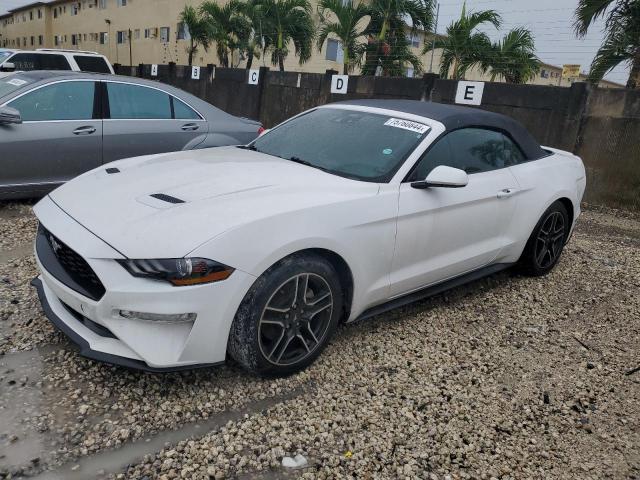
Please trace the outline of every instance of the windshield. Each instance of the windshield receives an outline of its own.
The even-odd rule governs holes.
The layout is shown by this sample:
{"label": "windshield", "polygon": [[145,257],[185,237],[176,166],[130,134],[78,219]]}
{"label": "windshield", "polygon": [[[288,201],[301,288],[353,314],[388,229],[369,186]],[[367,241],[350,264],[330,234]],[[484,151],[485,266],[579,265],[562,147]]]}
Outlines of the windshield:
{"label": "windshield", "polygon": [[0,99],[18,90],[27,84],[33,81],[19,74],[12,74],[7,76],[0,79]]}
{"label": "windshield", "polygon": [[0,51],[0,63],[4,61],[6,58],[10,56],[12,52],[8,52],[6,51],[4,52]]}
{"label": "windshield", "polygon": [[312,166],[345,177],[374,182],[388,182],[407,157],[429,131],[429,127],[424,124],[384,115],[352,110],[332,108],[319,108],[283,124],[254,141],[251,147],[261,152]]}

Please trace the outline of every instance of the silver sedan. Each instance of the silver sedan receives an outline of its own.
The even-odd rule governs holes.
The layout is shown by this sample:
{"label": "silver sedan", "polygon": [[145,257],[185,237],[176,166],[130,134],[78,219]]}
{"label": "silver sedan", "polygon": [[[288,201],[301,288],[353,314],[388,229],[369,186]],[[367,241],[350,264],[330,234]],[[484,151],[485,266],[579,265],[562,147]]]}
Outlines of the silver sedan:
{"label": "silver sedan", "polygon": [[70,72],[32,71],[16,73],[0,79],[0,199],[19,198],[40,196],[80,174],[103,164],[123,158],[160,153],[248,143],[258,136],[262,128],[259,122],[233,116],[188,93],[165,84],[141,79],[121,76]]}

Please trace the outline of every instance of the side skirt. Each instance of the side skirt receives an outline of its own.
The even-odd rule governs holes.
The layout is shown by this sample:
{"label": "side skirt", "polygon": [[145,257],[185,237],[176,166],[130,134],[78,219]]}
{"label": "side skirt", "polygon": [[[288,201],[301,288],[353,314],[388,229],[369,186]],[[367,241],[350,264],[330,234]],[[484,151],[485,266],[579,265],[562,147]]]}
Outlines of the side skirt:
{"label": "side skirt", "polygon": [[365,311],[358,317],[349,323],[364,320],[391,310],[402,307],[415,302],[421,300],[434,296],[443,292],[486,277],[511,267],[515,263],[500,263],[487,266],[482,268],[437,284],[418,290],[376,306],[370,308]]}

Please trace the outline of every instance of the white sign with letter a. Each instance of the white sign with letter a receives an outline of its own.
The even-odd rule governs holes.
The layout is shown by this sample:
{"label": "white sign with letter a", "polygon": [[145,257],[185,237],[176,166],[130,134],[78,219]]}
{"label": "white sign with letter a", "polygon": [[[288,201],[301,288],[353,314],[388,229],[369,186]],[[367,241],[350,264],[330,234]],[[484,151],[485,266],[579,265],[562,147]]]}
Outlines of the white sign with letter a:
{"label": "white sign with letter a", "polygon": [[347,92],[349,75],[332,75],[331,86],[331,93],[344,94],[348,93]]}
{"label": "white sign with letter a", "polygon": [[482,97],[483,96],[484,82],[463,81],[459,81],[457,85],[457,90],[455,99],[455,103],[471,105],[481,105]]}
{"label": "white sign with letter a", "polygon": [[248,84],[253,85],[257,85],[259,82],[259,73],[260,73],[258,69],[250,69],[249,72]]}
{"label": "white sign with letter a", "polygon": [[191,78],[195,80],[199,80],[200,78],[200,67],[198,66],[192,66],[192,69]]}

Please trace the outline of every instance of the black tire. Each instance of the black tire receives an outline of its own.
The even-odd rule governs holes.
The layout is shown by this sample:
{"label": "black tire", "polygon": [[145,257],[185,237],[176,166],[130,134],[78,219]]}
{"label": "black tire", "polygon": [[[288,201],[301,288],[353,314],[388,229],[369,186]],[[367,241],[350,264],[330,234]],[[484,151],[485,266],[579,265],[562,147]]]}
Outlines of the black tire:
{"label": "black tire", "polygon": [[566,207],[559,201],[555,201],[543,214],[533,230],[519,261],[520,270],[525,274],[531,276],[541,276],[550,272],[555,266],[559,260],[570,230],[569,217]]}
{"label": "black tire", "polygon": [[[319,356],[332,336],[343,312],[343,293],[339,277],[331,263],[316,254],[295,254],[277,263],[259,277],[244,298],[233,321],[228,342],[228,353],[237,362],[250,372],[263,376],[286,376],[304,369]],[[325,307],[328,301],[332,301],[330,307]]]}

